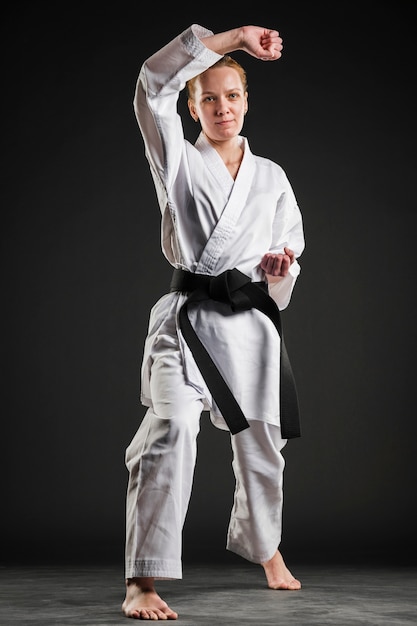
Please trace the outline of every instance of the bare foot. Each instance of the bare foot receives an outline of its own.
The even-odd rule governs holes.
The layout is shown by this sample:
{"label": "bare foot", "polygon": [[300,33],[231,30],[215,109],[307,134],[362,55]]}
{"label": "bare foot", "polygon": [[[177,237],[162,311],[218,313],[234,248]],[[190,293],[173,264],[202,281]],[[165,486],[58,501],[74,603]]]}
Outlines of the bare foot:
{"label": "bare foot", "polygon": [[126,580],[126,597],[122,605],[122,610],[126,617],[142,620],[176,620],[178,616],[157,593],[154,586],[154,578],[144,578],[134,578]]}
{"label": "bare foot", "polygon": [[299,580],[295,579],[284,563],[281,553],[277,550],[276,554],[268,561],[261,564],[264,568],[269,588],[276,590],[297,590],[301,589],[301,584]]}

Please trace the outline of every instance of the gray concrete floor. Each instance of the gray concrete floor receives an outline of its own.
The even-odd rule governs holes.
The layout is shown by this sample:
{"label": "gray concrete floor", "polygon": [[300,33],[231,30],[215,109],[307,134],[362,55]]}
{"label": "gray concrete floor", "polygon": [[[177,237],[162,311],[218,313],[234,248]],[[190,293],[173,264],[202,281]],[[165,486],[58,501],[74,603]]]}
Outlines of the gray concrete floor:
{"label": "gray concrete floor", "polygon": [[[290,569],[302,581],[303,589],[297,592],[273,591],[266,588],[261,567],[245,563],[241,565],[217,564],[185,565],[183,581],[161,581],[157,589],[179,616],[176,622],[179,626],[213,626],[220,623],[225,625],[336,626],[370,625],[375,626],[417,626],[417,567],[394,565],[299,565]],[[122,566],[118,565],[94,566],[81,565],[45,566],[0,566],[0,625],[73,626],[119,626],[134,623],[122,615],[120,606],[124,595]]]}

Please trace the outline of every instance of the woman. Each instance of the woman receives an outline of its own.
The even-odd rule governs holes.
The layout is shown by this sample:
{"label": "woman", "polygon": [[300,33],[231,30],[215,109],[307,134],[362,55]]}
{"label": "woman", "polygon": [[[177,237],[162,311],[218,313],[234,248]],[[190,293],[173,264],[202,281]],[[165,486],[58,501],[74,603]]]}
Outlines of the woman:
{"label": "woman", "polygon": [[[209,410],[214,426],[230,431],[236,487],[226,547],[250,561],[263,565],[269,588],[296,590],[302,586],[287,568],[278,549],[281,537],[283,457],[280,453],[288,438],[300,434],[295,413],[285,422],[279,380],[284,371],[284,353],[277,314],[288,305],[300,268],[297,260],[304,247],[302,220],[292,188],[280,165],[251,153],[247,139],[240,135],[248,105],[248,97],[245,70],[227,54],[240,49],[261,60],[277,60],[281,57],[282,41],[277,31],[260,27],[245,26],[217,34],[195,23],[147,60],[140,70],[134,104],[162,214],[161,235],[162,250],[174,269],[171,289],[152,308],[143,357],[141,399],[148,410],[125,455],[129,476],[127,499],[126,573],[127,589],[123,609],[126,616],[138,619],[177,619],[177,615],[156,592],[154,580],[182,578],[181,535],[190,496],[196,457],[196,443],[202,410]],[[195,145],[185,140],[177,105],[180,92],[187,84],[189,113],[202,128]]]}

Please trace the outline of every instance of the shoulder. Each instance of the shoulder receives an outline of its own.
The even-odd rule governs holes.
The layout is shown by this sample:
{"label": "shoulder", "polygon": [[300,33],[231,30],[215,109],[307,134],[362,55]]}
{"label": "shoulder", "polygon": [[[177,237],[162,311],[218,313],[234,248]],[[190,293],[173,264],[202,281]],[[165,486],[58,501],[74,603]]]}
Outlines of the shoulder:
{"label": "shoulder", "polygon": [[260,173],[270,177],[271,181],[277,182],[282,185],[285,185],[289,183],[286,173],[283,167],[278,163],[269,158],[257,155],[253,155],[255,162],[256,167]]}
{"label": "shoulder", "polygon": [[282,172],[284,171],[280,164],[267,157],[256,155],[254,155],[255,160],[257,164],[257,166],[270,169],[271,171]]}

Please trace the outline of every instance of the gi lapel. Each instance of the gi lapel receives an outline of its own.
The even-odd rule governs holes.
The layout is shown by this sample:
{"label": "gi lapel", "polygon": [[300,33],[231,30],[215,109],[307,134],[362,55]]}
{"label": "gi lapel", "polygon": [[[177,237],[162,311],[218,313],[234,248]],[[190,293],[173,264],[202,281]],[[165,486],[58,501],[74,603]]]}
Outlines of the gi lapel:
{"label": "gi lapel", "polygon": [[[214,273],[217,262],[227,244],[229,238],[233,232],[240,215],[246,203],[255,171],[255,165],[253,156],[245,139],[244,155],[238,175],[234,183],[230,183],[230,178],[222,180],[226,168],[219,168],[219,156],[210,145],[203,147],[205,153],[206,162],[208,167],[212,172],[216,179],[221,183],[231,185],[231,192],[228,200],[208,241],[207,242],[196,268],[196,273],[210,274]],[[209,155],[208,148],[216,154]],[[197,142],[196,146],[200,149],[202,148]],[[220,170],[223,174],[219,177]]]}

